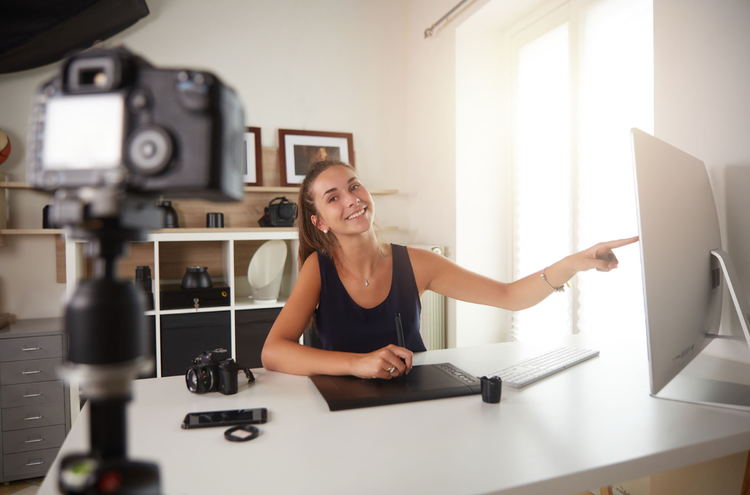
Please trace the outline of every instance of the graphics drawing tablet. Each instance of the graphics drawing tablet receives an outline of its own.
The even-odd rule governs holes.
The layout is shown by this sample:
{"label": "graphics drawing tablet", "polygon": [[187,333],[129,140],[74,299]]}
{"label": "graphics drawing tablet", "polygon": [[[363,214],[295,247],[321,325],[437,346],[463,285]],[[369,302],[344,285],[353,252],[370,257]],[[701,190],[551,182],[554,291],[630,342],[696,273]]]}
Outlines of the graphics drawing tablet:
{"label": "graphics drawing tablet", "polygon": [[363,379],[351,376],[338,376],[316,375],[310,378],[328,404],[330,410],[334,411],[452,397],[476,394],[480,394],[480,380],[472,375],[457,368],[449,363],[413,366],[409,374],[388,380],[372,379]]}

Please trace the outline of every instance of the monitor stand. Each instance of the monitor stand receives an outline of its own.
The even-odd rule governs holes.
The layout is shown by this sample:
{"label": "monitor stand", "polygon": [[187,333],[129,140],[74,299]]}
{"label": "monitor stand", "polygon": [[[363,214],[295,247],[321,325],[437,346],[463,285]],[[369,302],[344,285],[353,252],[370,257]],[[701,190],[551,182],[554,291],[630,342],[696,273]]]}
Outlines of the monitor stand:
{"label": "monitor stand", "polygon": [[[655,397],[672,400],[745,410],[750,412],[750,363],[743,363],[701,353],[672,380],[656,394],[651,394]],[[707,339],[725,339],[739,341],[750,348],[750,306],[739,281],[738,275],[728,254],[721,250],[715,250],[710,253],[716,258],[720,264],[744,334],[744,338],[730,335],[706,334]]]}

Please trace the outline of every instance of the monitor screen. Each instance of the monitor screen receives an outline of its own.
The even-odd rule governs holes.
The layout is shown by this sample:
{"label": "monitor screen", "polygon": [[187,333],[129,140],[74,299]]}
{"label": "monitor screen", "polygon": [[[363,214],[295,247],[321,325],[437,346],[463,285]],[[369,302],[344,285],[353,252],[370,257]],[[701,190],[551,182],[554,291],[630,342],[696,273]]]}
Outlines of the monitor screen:
{"label": "monitor screen", "polygon": [[711,251],[721,249],[721,238],[716,206],[707,171],[702,161],[638,129],[633,129],[631,133],[634,157],[648,348],[651,394],[656,394],[680,372],[711,341],[705,335],[718,333],[721,316],[722,278],[721,266]]}

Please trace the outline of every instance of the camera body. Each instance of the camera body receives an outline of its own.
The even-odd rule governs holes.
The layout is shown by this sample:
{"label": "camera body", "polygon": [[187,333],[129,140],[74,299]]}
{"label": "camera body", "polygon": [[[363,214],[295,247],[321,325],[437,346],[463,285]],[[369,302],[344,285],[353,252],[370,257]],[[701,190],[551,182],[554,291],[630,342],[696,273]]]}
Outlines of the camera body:
{"label": "camera body", "polygon": [[250,381],[254,381],[253,375],[247,368],[240,365],[233,360],[227,350],[222,348],[218,348],[212,351],[207,351],[196,357],[186,373],[186,385],[190,392],[199,394],[216,391],[226,395],[236,394],[238,390],[238,371],[244,370]]}
{"label": "camera body", "polygon": [[236,93],[207,71],[159,69],[124,48],[111,49],[93,49],[66,60],[59,75],[41,86],[34,100],[30,125],[28,180],[35,188],[49,191],[105,188],[146,195],[167,194],[171,197],[196,197],[212,201],[231,201],[243,198],[242,167],[244,114]]}
{"label": "camera body", "polygon": [[297,214],[297,205],[289,200],[285,197],[277,197],[272,200],[264,210],[264,215],[259,221],[260,227],[293,227]]}

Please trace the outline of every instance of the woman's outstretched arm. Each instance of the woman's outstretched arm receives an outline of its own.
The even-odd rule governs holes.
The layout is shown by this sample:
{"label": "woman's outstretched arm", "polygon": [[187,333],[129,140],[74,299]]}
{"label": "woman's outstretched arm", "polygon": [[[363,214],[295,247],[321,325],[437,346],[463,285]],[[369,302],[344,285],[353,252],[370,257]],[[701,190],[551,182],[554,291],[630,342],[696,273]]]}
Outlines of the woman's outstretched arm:
{"label": "woman's outstretched arm", "polygon": [[618,267],[618,261],[612,250],[638,241],[638,237],[601,243],[581,252],[569,256],[545,268],[544,272],[547,282],[542,279],[542,270],[511,283],[500,282],[463,268],[444,257],[426,250],[409,248],[409,253],[420,293],[424,290],[430,290],[458,300],[493,306],[513,311],[529,308],[539,303],[553,292],[553,287],[561,287],[578,272],[594,269],[601,271],[609,271]]}

